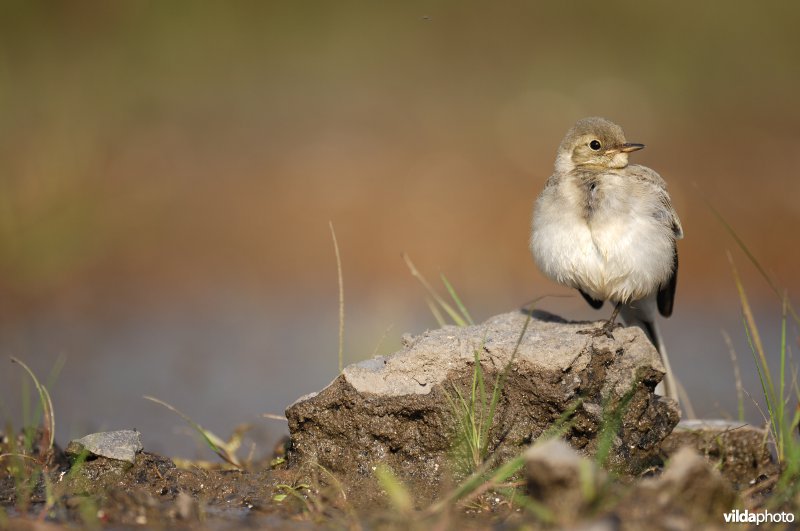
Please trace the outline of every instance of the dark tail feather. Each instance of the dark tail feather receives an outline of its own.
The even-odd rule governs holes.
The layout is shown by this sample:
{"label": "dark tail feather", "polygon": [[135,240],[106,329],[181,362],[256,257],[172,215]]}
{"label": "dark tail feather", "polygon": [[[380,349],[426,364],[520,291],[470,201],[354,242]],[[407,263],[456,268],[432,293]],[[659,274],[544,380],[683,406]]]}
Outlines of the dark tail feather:
{"label": "dark tail feather", "polygon": [[656,348],[659,354],[666,373],[662,382],[665,396],[673,399],[680,404],[678,396],[678,388],[676,379],[670,365],[665,346],[655,321],[656,307],[655,296],[635,302],[633,305],[623,305],[620,315],[625,323],[629,326],[636,326],[640,327],[648,338]]}

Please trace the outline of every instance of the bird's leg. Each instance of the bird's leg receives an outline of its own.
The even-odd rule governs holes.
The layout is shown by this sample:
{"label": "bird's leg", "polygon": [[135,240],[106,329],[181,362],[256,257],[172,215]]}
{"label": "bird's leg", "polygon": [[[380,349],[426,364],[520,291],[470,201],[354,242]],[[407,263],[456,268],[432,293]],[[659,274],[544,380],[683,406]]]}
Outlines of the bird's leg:
{"label": "bird's leg", "polygon": [[577,333],[591,335],[594,337],[599,337],[604,336],[610,339],[614,339],[612,332],[618,326],[615,322],[621,308],[621,303],[617,303],[610,318],[599,328],[587,329],[578,331]]}

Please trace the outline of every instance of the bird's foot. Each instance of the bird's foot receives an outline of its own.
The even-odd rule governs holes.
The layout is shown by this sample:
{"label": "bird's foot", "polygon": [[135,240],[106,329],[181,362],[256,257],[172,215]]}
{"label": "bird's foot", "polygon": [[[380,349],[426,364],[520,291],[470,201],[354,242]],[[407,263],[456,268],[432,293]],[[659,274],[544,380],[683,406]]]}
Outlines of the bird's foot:
{"label": "bird's foot", "polygon": [[622,324],[611,321],[607,321],[601,326],[597,328],[593,328],[580,330],[576,333],[581,334],[590,335],[593,337],[606,337],[613,340],[614,338],[613,334],[613,330],[622,326]]}

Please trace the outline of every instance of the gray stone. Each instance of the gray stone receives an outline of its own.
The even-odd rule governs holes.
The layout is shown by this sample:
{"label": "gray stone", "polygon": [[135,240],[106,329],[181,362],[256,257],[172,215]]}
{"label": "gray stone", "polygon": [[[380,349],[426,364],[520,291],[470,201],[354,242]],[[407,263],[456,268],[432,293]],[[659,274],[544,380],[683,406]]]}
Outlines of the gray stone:
{"label": "gray stone", "polygon": [[93,455],[134,463],[136,453],[141,452],[143,448],[139,432],[135,430],[121,430],[117,431],[103,432],[90,434],[79,439],[70,441],[65,451],[69,455],[76,456],[86,451]]}
{"label": "gray stone", "polygon": [[477,350],[489,396],[496,377],[511,363],[490,431],[490,453],[500,461],[520,454],[580,400],[564,437],[575,448],[590,456],[595,452],[602,423],[610,418],[610,413],[619,410],[621,418],[608,464],[623,472],[635,473],[660,461],[660,443],[678,422],[679,414],[675,402],[655,395],[653,390],[665,373],[656,350],[638,328],[618,328],[611,339],[575,333],[591,325],[587,323],[569,323],[544,312],[536,312],[520,341],[528,315],[519,311],[498,315],[477,326],[441,328],[403,341],[405,348],[391,356],[372,359],[348,367],[325,389],[297,400],[286,411],[292,443],[288,458],[291,466],[316,463],[345,477],[349,474],[371,475],[377,462],[388,464],[399,476],[438,481],[450,464],[458,415],[452,404],[457,391],[469,398]]}

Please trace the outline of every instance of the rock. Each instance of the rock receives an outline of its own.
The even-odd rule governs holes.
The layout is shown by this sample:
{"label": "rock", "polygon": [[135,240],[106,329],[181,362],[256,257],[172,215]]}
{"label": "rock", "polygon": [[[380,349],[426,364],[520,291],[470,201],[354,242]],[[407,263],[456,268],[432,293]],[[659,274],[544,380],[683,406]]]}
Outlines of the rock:
{"label": "rock", "polygon": [[606,480],[606,474],[596,463],[580,455],[564,441],[559,439],[551,439],[540,444],[533,445],[525,454],[525,464],[528,495],[548,509],[561,525],[574,522],[584,515],[597,498]]}
{"label": "rock", "polygon": [[367,360],[348,367],[325,389],[300,398],[285,411],[291,436],[290,467],[316,463],[346,479],[349,473],[361,477],[371,475],[377,463],[387,463],[400,477],[438,481],[449,466],[459,414],[453,408],[457,390],[469,399],[473,378],[475,357],[478,352],[489,397],[496,377],[511,362],[491,426],[488,450],[499,460],[517,456],[571,408],[576,408],[564,437],[571,445],[589,455],[595,452],[602,423],[625,402],[608,463],[622,472],[635,473],[660,461],[660,443],[678,422],[679,414],[674,401],[654,395],[654,388],[665,374],[657,352],[639,328],[620,328],[614,332],[615,339],[578,334],[588,323],[569,323],[544,312],[535,312],[520,340],[528,315],[519,311],[495,316],[482,324],[468,327],[445,327],[405,340],[405,347],[394,355]]}
{"label": "rock", "polygon": [[767,445],[768,433],[764,429],[743,423],[723,420],[690,420],[681,422],[664,441],[661,448],[670,456],[683,446],[690,446],[702,455],[730,482],[738,489],[746,488],[758,481],[759,477],[776,475],[779,471]]}
{"label": "rock", "polygon": [[620,504],[616,510],[619,517],[629,529],[698,529],[715,528],[723,523],[723,514],[731,510],[736,503],[736,495],[724,478],[707,463],[705,459],[690,447],[683,447],[673,454],[661,476],[640,481],[634,488],[629,497]]}
{"label": "rock", "polygon": [[86,451],[93,455],[124,461],[134,464],[136,453],[141,452],[143,448],[139,432],[135,430],[118,430],[120,431],[101,432],[87,435],[80,439],[70,441],[65,451],[68,455],[77,456]]}

